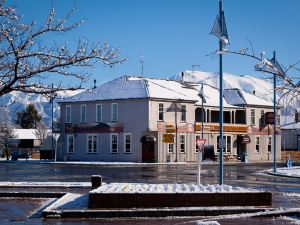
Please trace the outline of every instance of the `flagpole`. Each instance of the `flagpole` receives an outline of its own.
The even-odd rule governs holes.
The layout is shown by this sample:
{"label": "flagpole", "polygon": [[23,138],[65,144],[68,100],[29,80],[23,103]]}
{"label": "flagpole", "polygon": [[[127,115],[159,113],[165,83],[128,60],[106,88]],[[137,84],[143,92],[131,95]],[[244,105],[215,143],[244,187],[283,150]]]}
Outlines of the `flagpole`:
{"label": "flagpole", "polygon": [[[220,105],[219,122],[219,128],[220,126],[219,133],[219,184],[222,185],[223,185],[223,80],[222,61],[222,55],[223,45],[221,40],[219,40],[219,52],[220,50],[219,59],[219,74],[220,72],[219,83],[220,87],[219,88]],[[219,3],[219,12],[220,28],[221,34],[223,30],[223,26],[222,15],[223,9],[222,0],[220,0]]]}

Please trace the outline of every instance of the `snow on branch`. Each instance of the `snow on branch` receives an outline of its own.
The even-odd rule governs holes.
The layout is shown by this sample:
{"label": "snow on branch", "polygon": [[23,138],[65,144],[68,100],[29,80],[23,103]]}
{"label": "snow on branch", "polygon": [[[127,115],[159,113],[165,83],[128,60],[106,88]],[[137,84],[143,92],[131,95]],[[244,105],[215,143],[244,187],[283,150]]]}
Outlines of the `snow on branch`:
{"label": "snow on branch", "polygon": [[222,52],[216,51],[210,54],[208,56],[219,54],[231,54],[235,55],[244,56],[254,60],[257,62],[254,67],[254,70],[269,74],[275,75],[277,80],[279,81],[276,90],[280,97],[278,100],[278,104],[285,102],[286,105],[292,104],[296,106],[300,104],[300,75],[299,77],[300,68],[296,66],[300,65],[300,60],[286,67],[280,65],[276,59],[272,58],[268,59],[265,52],[261,52],[260,54],[255,54],[253,45],[251,41],[247,39],[250,45],[251,53],[248,52],[249,48],[242,48],[238,51],[236,51],[225,49],[224,48]]}
{"label": "snow on branch", "polygon": [[70,48],[67,43],[57,44],[54,41],[52,45],[49,44],[49,35],[54,34],[62,34],[74,30],[82,24],[83,20],[71,23],[70,20],[74,12],[73,8],[64,18],[57,18],[54,8],[51,9],[44,24],[38,26],[35,20],[30,23],[23,23],[15,8],[7,5],[5,0],[0,0],[0,40],[1,44],[0,51],[0,96],[15,90],[18,91],[46,94],[53,91],[45,84],[45,80],[54,74],[63,77],[69,77],[78,80],[80,84],[75,87],[59,85],[56,85],[55,91],[60,90],[72,90],[80,88],[80,85],[87,80],[88,74],[80,72],[75,68],[88,67],[100,62],[104,65],[112,67],[123,62],[127,59],[120,56],[120,50],[112,47],[109,43],[99,44],[94,44],[82,39],[79,40],[75,49]]}

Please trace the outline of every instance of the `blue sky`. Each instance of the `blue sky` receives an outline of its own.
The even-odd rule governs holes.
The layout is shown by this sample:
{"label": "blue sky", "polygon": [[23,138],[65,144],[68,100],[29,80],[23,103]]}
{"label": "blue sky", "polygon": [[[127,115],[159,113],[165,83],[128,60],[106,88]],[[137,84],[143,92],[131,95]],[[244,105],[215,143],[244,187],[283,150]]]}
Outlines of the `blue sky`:
{"label": "blue sky", "polygon": [[[53,0],[58,15],[65,15],[75,4],[76,10],[72,20],[88,19],[83,25],[74,31],[63,35],[63,39],[72,45],[81,37],[85,38],[92,42],[101,42],[107,41],[121,50],[122,55],[128,58],[127,62],[112,69],[99,65],[85,70],[93,75],[85,87],[92,86],[93,79],[97,79],[97,84],[102,83],[123,75],[141,75],[141,66],[138,59],[140,55],[144,55],[144,75],[151,77],[160,77],[164,78],[173,76],[185,70],[191,70],[193,64],[201,65],[196,70],[218,72],[218,59],[205,56],[218,48],[217,38],[209,34],[218,11],[218,0],[75,0]],[[231,50],[238,50],[243,47],[249,47],[248,38],[252,41],[256,54],[264,50],[270,58],[274,49],[277,53],[278,61],[285,66],[300,60],[299,42],[300,38],[299,24],[300,20],[300,1],[296,0],[223,0],[224,9],[229,36],[230,44],[227,48]],[[52,0],[7,0],[9,4],[15,4],[25,20],[35,19],[39,22],[45,20],[52,4]],[[256,62],[244,57],[228,55],[224,57],[223,71],[239,75],[246,74],[263,76],[252,70]],[[46,40],[50,43],[55,40]]]}

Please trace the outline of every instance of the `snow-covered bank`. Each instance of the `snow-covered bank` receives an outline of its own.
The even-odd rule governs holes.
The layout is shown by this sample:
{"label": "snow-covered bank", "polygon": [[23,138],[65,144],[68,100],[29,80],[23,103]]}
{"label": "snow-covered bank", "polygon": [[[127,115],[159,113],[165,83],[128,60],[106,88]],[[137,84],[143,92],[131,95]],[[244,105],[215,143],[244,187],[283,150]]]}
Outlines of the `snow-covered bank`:
{"label": "snow-covered bank", "polygon": [[0,182],[0,187],[91,187],[91,183],[89,182]]}
{"label": "snow-covered bank", "polygon": [[156,184],[134,183],[112,183],[106,184],[90,192],[91,193],[221,193],[244,192],[242,193],[249,192],[259,192],[252,189],[248,189],[239,187],[235,187],[227,185],[207,185],[185,184]]}
{"label": "snow-covered bank", "polygon": [[[296,167],[286,168],[288,167],[282,168],[277,168],[276,174],[277,173],[279,175],[281,175],[293,177],[299,177],[300,179],[300,166],[294,166]],[[274,172],[271,170],[269,170],[269,172]]]}

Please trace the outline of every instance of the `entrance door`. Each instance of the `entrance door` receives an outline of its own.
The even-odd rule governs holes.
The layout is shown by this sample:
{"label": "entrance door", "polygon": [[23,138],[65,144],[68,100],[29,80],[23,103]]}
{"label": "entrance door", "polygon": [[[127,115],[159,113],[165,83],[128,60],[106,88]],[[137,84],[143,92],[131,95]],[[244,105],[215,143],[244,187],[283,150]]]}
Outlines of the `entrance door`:
{"label": "entrance door", "polygon": [[154,156],[154,140],[150,141],[146,140],[148,141],[143,141],[142,144],[142,161],[145,162],[153,162],[155,161]]}

